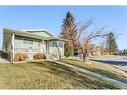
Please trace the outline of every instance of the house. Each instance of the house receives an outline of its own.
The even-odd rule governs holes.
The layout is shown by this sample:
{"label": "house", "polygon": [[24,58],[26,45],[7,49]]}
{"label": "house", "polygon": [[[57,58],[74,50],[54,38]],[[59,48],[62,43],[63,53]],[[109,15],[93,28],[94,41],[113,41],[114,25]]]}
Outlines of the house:
{"label": "house", "polygon": [[[109,53],[107,48],[106,47],[94,44],[91,44],[91,43],[87,45],[87,56],[91,56],[100,55],[108,55]],[[78,56],[82,56],[81,50],[79,48],[78,51]]]}
{"label": "house", "polygon": [[99,45],[93,44],[89,44],[88,47],[89,45],[88,54],[89,56],[100,55],[108,55],[108,51],[107,48]]}
{"label": "house", "polygon": [[24,30],[19,30],[4,28],[3,31],[3,51],[8,53],[9,54],[10,54],[12,60],[14,60],[15,57],[17,53],[24,53],[28,55],[28,59],[26,60],[32,60],[34,55],[37,53],[42,53],[47,59],[51,59],[56,60],[60,58],[64,58],[64,44],[66,40],[67,42],[67,40],[56,37],[45,29],[40,29]]}

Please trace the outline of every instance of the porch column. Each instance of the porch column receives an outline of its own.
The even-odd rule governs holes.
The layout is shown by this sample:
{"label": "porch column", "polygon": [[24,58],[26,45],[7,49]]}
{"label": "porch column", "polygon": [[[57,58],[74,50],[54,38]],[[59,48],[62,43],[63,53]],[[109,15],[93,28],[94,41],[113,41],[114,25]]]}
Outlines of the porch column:
{"label": "porch column", "polygon": [[40,47],[41,53],[43,52],[42,48],[43,44],[42,46],[43,42],[43,39],[40,43]]}
{"label": "porch column", "polygon": [[12,43],[11,47],[12,51],[12,57],[11,58],[13,64],[14,56],[14,42],[15,36],[13,32],[12,37]]}
{"label": "porch column", "polygon": [[46,55],[47,59],[49,59],[49,55],[50,57],[49,52],[49,41],[47,41],[46,44]]}

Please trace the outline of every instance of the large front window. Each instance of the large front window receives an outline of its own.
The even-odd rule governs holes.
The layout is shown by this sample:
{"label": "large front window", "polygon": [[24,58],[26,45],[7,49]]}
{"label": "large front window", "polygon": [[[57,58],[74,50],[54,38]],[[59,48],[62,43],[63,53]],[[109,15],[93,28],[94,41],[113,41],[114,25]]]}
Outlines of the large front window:
{"label": "large front window", "polygon": [[23,38],[23,44],[33,44],[33,40],[28,38]]}

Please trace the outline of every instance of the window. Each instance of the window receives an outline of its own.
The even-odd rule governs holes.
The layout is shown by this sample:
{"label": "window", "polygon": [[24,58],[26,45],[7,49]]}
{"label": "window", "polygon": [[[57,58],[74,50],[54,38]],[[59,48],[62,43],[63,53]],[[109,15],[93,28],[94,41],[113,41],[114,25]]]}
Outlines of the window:
{"label": "window", "polygon": [[59,47],[63,48],[61,47],[63,47],[63,42],[61,41],[59,41]]}
{"label": "window", "polygon": [[61,47],[62,49],[63,45],[63,42],[61,41],[52,41],[50,45],[50,46],[55,47]]}
{"label": "window", "polygon": [[52,43],[52,47],[57,47],[57,41],[53,41]]}
{"label": "window", "polygon": [[50,44],[51,47],[57,47],[57,41],[51,41]]}
{"label": "window", "polygon": [[33,44],[33,40],[28,38],[23,38],[23,44]]}

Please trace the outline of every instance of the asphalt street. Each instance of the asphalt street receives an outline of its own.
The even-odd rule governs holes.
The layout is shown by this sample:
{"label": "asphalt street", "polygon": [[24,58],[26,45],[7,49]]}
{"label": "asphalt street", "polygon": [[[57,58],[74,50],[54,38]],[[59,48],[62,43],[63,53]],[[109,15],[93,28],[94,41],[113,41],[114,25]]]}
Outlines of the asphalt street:
{"label": "asphalt street", "polygon": [[117,58],[112,58],[108,59],[110,58],[101,59],[97,59],[95,58],[91,59],[91,60],[99,62],[101,62],[105,63],[110,64],[122,70],[127,71],[127,57],[115,57]]}

